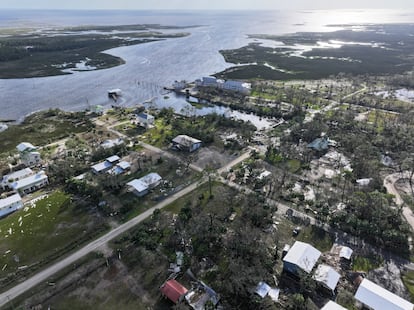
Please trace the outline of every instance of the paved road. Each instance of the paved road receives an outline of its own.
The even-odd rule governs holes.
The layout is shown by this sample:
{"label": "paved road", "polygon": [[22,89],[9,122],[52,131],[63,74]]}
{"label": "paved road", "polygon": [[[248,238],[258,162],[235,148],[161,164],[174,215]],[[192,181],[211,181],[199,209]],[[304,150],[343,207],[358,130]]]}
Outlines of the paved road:
{"label": "paved road", "polygon": [[161,202],[155,206],[149,209],[126,223],[115,228],[103,236],[93,241],[67,257],[38,273],[32,277],[1,294],[0,295],[0,307],[4,306],[6,303],[27,291],[33,287],[47,280],[51,276],[66,267],[71,265],[84,256],[94,251],[111,240],[119,236],[152,215],[155,209],[161,209],[175,201],[177,199],[189,193],[194,190],[203,183],[207,181],[207,177],[192,184]]}
{"label": "paved road", "polygon": [[401,179],[409,179],[410,175],[409,176],[409,172],[404,172],[402,173],[396,173],[389,175],[385,178],[383,183],[385,188],[387,189],[388,193],[392,194],[396,197],[395,198],[394,200],[398,207],[399,206],[403,206],[403,214],[409,224],[412,228],[414,231],[414,215],[412,211],[408,206],[404,206],[404,202],[395,186],[395,182],[396,182]]}

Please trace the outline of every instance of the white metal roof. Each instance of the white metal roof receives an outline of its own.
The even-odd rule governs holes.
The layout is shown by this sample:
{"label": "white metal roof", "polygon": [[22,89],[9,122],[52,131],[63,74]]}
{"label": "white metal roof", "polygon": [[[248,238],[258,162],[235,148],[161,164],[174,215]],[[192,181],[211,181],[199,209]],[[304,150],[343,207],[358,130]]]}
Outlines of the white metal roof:
{"label": "white metal roof", "polygon": [[116,155],[114,155],[109,157],[105,160],[108,161],[109,163],[113,163],[120,160],[120,157]]}
{"label": "white metal roof", "polygon": [[149,174],[139,179],[142,183],[150,187],[155,184],[162,180],[162,178],[159,174],[155,173],[149,173]]}
{"label": "white metal roof", "polygon": [[300,267],[304,272],[310,273],[320,256],[321,252],[310,245],[304,242],[296,241],[282,261],[291,263],[296,265]]}
{"label": "white metal roof", "polygon": [[375,310],[413,310],[414,305],[406,300],[374,283],[367,279],[363,279],[355,295],[355,298],[367,306],[368,306]]}
{"label": "white metal roof", "polygon": [[117,164],[118,167],[124,170],[129,169],[131,167],[130,163],[125,161],[121,161],[121,162]]}
{"label": "white metal roof", "polygon": [[112,164],[110,162],[106,161],[102,162],[101,162],[92,166],[92,169],[96,171],[96,172],[100,172],[110,168],[111,166],[112,168]]}
{"label": "white metal roof", "polygon": [[199,143],[203,142],[199,140],[186,135],[179,135],[172,140],[173,142],[178,144],[187,146],[193,144]]}
{"label": "white metal roof", "polygon": [[344,258],[349,260],[351,258],[353,251],[351,248],[344,246],[343,246],[340,251],[339,256],[339,257]]}
{"label": "white metal roof", "polygon": [[127,183],[128,184],[126,185],[131,187],[139,193],[144,191],[148,189],[148,186],[145,184],[139,179],[135,179],[131,181]]}
{"label": "white metal roof", "polygon": [[24,169],[13,172],[9,174],[3,176],[3,182],[7,182],[10,179],[19,179],[30,175],[34,173],[33,172],[30,168],[24,168]]}
{"label": "white metal roof", "polygon": [[16,147],[19,152],[23,152],[27,150],[34,150],[37,148],[35,147],[30,143],[26,142],[21,142],[23,143],[18,144],[17,147]]}
{"label": "white metal roof", "polygon": [[3,199],[0,199],[0,210],[9,206],[17,202],[21,201],[21,196],[19,194],[15,194],[13,195]]}
{"label": "white metal roof", "polygon": [[49,178],[48,177],[45,173],[41,172],[37,173],[26,178],[21,179],[13,183],[12,183],[11,187],[15,190],[18,190],[25,187],[36,184],[41,181],[47,180]]}
{"label": "white metal roof", "polygon": [[314,275],[314,279],[317,281],[322,283],[331,290],[334,291],[340,278],[340,274],[334,269],[331,267],[327,265],[322,264],[317,267],[317,268]]}
{"label": "white metal roof", "polygon": [[320,309],[323,310],[347,310],[347,309],[336,303],[332,301],[330,301],[322,308]]}
{"label": "white metal roof", "polygon": [[259,295],[262,298],[264,298],[268,293],[271,289],[271,287],[266,283],[262,281],[260,282],[259,282],[256,288],[255,293]]}

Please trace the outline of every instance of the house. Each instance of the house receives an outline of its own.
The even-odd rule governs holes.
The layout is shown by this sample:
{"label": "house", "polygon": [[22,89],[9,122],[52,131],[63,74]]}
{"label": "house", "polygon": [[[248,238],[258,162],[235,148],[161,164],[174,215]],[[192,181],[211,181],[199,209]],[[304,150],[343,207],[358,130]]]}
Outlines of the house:
{"label": "house", "polygon": [[283,269],[293,274],[298,275],[301,270],[307,273],[310,273],[316,264],[321,254],[321,252],[310,245],[304,242],[296,241],[283,259]]}
{"label": "house", "polygon": [[259,282],[256,288],[255,293],[261,297],[262,298],[266,298],[264,297],[269,296],[274,302],[278,301],[280,290],[277,288],[273,288],[271,287],[266,283],[262,281],[260,282]]}
{"label": "house", "polygon": [[230,80],[226,80],[228,81],[218,81],[218,87],[224,90],[238,92],[246,94],[249,94],[251,90],[251,84],[240,81]]}
{"label": "house", "polygon": [[40,153],[36,150],[38,149],[30,143],[26,142],[21,142],[16,148],[19,153],[21,161],[25,166],[32,167],[41,164],[41,157]]}
{"label": "house", "polygon": [[98,174],[103,173],[108,171],[112,168],[114,164],[116,164],[120,161],[120,157],[116,155],[112,155],[114,156],[109,157],[104,161],[94,165],[91,167],[93,172],[93,173]]}
{"label": "house", "polygon": [[178,150],[182,150],[190,152],[190,153],[195,151],[196,150],[201,147],[202,143],[203,142],[199,140],[185,135],[179,135],[172,140],[173,145],[173,149],[174,148]]}
{"label": "house", "polygon": [[154,124],[155,119],[154,116],[151,115],[143,112],[144,113],[138,113],[140,114],[136,115],[136,119],[137,123],[139,126],[147,128],[153,126]]}
{"label": "house", "polygon": [[6,216],[7,215],[23,207],[21,196],[17,193],[13,195],[3,199],[0,199],[0,217]]}
{"label": "house", "polygon": [[160,184],[162,179],[162,177],[156,173],[151,173],[139,179],[135,179],[126,184],[131,188],[131,189],[133,193],[139,197],[141,197],[147,194],[149,190],[154,188]]}
{"label": "house", "polygon": [[364,186],[368,186],[372,180],[372,178],[363,178],[361,179],[357,179],[356,182],[359,186],[364,187]]}
{"label": "house", "polygon": [[129,170],[131,166],[129,162],[123,161],[122,161],[117,164],[111,169],[109,171],[110,174],[117,175],[122,174]]}
{"label": "house", "polygon": [[203,77],[201,82],[201,86],[206,87],[217,87],[217,79],[214,77],[210,77],[210,76],[208,77]]}
{"label": "house", "polygon": [[197,281],[197,287],[194,288],[189,292],[185,295],[185,298],[190,307],[195,310],[204,310],[207,303],[211,303],[215,308],[219,301],[220,297],[212,288],[208,286],[202,281]]}
{"label": "house", "polygon": [[410,302],[387,290],[367,279],[363,279],[355,295],[355,298],[366,306],[374,310],[413,310],[414,305]]}
{"label": "house", "polygon": [[332,267],[327,265],[322,264],[317,267],[317,268],[314,274],[313,278],[326,289],[333,295],[335,294],[335,290],[340,278],[340,274],[333,268]]}
{"label": "house", "polygon": [[120,145],[124,143],[124,140],[120,138],[116,138],[118,139],[110,139],[103,141],[100,145],[102,148],[106,149],[114,147]]}
{"label": "house", "polygon": [[323,310],[347,310],[347,309],[341,306],[333,301],[330,300],[323,308],[320,309]]}
{"label": "house", "polygon": [[27,177],[34,174],[31,168],[26,168],[25,169],[19,170],[3,176],[0,182],[0,185],[3,190],[10,189],[11,189],[10,184],[11,186],[11,183]]}
{"label": "house", "polygon": [[41,171],[35,174],[19,180],[12,183],[10,187],[15,191],[20,193],[24,195],[37,190],[47,185],[48,183],[48,176],[43,172],[45,171]]}
{"label": "house", "polygon": [[188,289],[186,288],[177,281],[174,279],[172,279],[167,281],[161,286],[160,290],[163,296],[164,296],[174,303],[176,304],[182,300],[188,291]]}

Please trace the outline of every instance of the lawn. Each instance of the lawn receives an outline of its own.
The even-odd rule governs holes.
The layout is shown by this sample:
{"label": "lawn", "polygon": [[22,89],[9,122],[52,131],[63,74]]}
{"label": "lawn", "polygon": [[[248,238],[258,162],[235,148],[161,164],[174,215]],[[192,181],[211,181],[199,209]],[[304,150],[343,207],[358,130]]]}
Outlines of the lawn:
{"label": "lawn", "polygon": [[106,228],[103,224],[97,224],[90,218],[88,214],[80,212],[72,205],[70,197],[62,192],[57,191],[50,194],[39,197],[37,201],[33,203],[25,204],[24,208],[0,220],[0,235],[2,239],[0,246],[0,280],[1,278],[0,286],[7,286],[12,281],[26,273],[30,273],[78,246],[83,242],[95,236]]}
{"label": "lawn", "polygon": [[409,292],[410,293],[411,301],[414,301],[414,271],[407,271],[402,275],[402,279],[404,284]]}

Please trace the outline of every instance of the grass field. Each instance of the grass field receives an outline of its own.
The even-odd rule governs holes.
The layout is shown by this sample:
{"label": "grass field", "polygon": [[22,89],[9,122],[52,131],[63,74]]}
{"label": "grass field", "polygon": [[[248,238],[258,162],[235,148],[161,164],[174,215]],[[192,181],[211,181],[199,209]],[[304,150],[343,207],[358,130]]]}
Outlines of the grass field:
{"label": "grass field", "polygon": [[81,243],[103,230],[101,226],[95,223],[88,214],[80,212],[71,204],[70,197],[62,192],[57,191],[50,194],[40,197],[33,203],[26,204],[23,209],[16,212],[7,217],[0,220],[0,234],[2,242],[0,244],[0,286],[6,286],[23,272],[31,272],[55,259],[61,255],[73,249]]}

